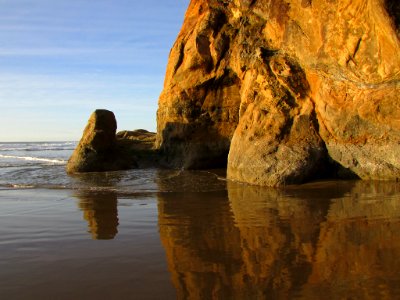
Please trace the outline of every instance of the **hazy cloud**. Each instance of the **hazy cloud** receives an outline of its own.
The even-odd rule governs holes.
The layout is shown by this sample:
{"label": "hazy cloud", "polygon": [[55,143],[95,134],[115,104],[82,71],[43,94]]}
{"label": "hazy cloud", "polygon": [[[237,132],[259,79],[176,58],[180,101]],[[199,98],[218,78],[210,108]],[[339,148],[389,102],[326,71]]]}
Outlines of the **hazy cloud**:
{"label": "hazy cloud", "polygon": [[119,118],[119,124],[128,128],[140,127],[154,130],[158,96],[161,90],[169,51],[179,31],[189,0],[56,0],[0,0],[0,104],[2,111],[0,141],[9,140],[21,140],[29,137],[33,140],[52,138],[58,132],[58,139],[76,139],[80,137],[81,124],[86,122],[91,110],[99,107],[113,109]]}

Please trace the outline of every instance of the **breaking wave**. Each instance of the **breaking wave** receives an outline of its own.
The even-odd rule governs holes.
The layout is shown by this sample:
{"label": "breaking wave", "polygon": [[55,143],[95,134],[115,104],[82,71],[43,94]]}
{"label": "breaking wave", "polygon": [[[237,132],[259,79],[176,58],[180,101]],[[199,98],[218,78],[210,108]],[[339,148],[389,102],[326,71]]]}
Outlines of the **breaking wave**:
{"label": "breaking wave", "polygon": [[63,142],[59,143],[0,143],[0,151],[8,152],[11,151],[53,151],[72,150],[74,149],[77,143],[75,142]]}
{"label": "breaking wave", "polygon": [[19,160],[32,161],[44,162],[56,164],[66,164],[67,162],[66,160],[54,159],[43,158],[27,156],[22,156],[4,155],[0,154],[0,158],[17,159]]}

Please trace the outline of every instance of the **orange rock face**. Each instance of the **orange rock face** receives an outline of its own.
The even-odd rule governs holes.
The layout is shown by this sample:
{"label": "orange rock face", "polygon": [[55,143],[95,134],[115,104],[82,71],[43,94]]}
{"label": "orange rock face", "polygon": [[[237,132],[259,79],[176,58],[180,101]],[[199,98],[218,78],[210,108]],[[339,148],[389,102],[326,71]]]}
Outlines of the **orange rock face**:
{"label": "orange rock face", "polygon": [[182,29],[171,51],[164,88],[159,100],[157,144],[164,153],[170,166],[192,168],[203,168],[228,163],[228,178],[255,184],[272,186],[302,182],[314,176],[323,176],[335,165],[334,173],[345,170],[363,179],[395,179],[400,177],[400,96],[400,42],[399,38],[400,4],[395,0],[225,0],[197,0],[190,3]]}

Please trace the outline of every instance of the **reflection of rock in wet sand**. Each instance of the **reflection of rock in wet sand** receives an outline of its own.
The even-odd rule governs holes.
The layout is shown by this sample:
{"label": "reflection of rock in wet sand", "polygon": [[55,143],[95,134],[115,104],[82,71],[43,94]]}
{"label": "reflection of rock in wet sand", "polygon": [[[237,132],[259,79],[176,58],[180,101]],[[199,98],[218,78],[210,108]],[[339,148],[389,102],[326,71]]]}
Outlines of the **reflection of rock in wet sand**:
{"label": "reflection of rock in wet sand", "polygon": [[88,223],[89,231],[92,235],[92,239],[113,239],[118,232],[117,228],[119,223],[118,222],[117,199],[116,193],[112,192],[91,192],[87,191],[78,193],[76,196],[79,200],[78,206],[84,212],[83,217]]}
{"label": "reflection of rock in wet sand", "polygon": [[172,276],[172,280],[177,290],[178,299],[230,299],[235,294],[230,292],[230,287],[235,284],[235,276],[240,273],[241,254],[240,247],[237,247],[240,238],[238,229],[234,227],[226,192],[208,192],[202,193],[181,192],[177,193],[164,193],[159,195],[159,223],[161,240],[166,250],[168,263]]}
{"label": "reflection of rock in wet sand", "polygon": [[197,193],[167,193],[159,195],[159,221],[161,240],[166,250],[169,267],[179,298],[202,299],[240,299],[291,298],[298,297],[307,299],[380,298],[391,298],[400,293],[400,263],[397,258],[400,254],[400,244],[397,237],[400,231],[400,205],[399,201],[400,185],[391,183],[341,182],[308,185],[284,190],[271,189],[228,183],[229,202],[223,192]]}

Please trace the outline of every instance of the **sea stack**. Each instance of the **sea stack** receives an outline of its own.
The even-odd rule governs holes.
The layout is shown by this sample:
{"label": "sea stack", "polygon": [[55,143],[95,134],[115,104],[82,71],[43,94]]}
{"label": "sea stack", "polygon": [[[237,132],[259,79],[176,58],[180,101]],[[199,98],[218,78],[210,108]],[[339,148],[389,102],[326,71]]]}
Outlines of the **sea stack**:
{"label": "sea stack", "polygon": [[95,172],[119,170],[131,168],[133,164],[131,160],[126,157],[119,155],[121,154],[118,148],[116,136],[117,123],[113,112],[102,109],[98,109],[92,113],[78,145],[69,160],[67,166],[67,172],[70,173],[91,172]]}
{"label": "sea stack", "polygon": [[314,0],[191,0],[184,23],[170,54],[163,92],[159,98],[157,144],[170,167],[203,168],[226,165],[229,179],[260,185],[276,186],[297,183],[330,174],[352,174],[362,179],[393,180],[400,178],[400,45],[399,33],[400,17],[400,2],[396,0],[348,0],[336,1]]}

